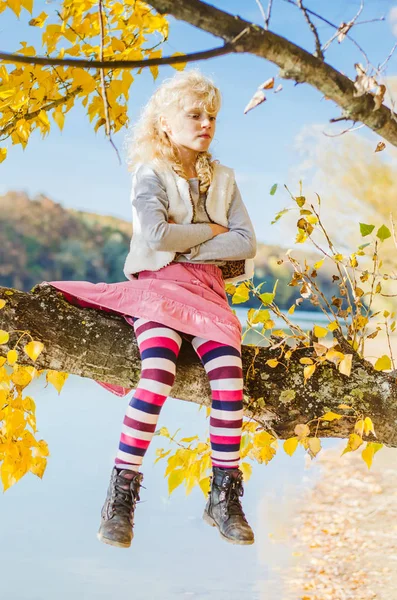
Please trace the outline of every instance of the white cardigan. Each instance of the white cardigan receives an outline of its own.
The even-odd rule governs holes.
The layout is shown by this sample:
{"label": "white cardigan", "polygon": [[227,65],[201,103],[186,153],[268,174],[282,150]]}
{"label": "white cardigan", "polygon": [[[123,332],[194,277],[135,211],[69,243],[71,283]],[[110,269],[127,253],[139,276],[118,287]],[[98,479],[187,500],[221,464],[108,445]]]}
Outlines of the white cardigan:
{"label": "white cardigan", "polygon": [[[141,227],[136,208],[132,206],[133,233],[130,244],[130,249],[124,264],[124,273],[127,279],[133,280],[135,274],[144,270],[156,271],[169,264],[175,259],[176,252],[154,250],[149,247],[141,232]],[[229,226],[227,216],[232,196],[235,178],[233,169],[215,162],[213,178],[207,192],[206,209],[209,216],[212,221],[225,227]],[[188,181],[179,175],[171,168],[161,168],[156,171],[165,188],[169,202],[168,215],[177,224],[183,224],[192,223],[193,217],[193,208]],[[235,283],[252,278],[254,271],[254,262],[252,258],[245,260],[245,269],[243,274],[233,278],[225,279],[226,283]],[[135,196],[135,173],[142,163],[136,165],[132,178],[131,202]]]}

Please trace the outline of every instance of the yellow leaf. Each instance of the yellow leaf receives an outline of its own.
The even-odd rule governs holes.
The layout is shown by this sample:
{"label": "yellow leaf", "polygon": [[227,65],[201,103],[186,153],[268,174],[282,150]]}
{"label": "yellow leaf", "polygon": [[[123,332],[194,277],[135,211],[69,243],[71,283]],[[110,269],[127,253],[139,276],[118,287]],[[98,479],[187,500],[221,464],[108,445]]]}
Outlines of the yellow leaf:
{"label": "yellow leaf", "polygon": [[122,52],[125,50],[125,46],[124,42],[116,37],[112,37],[111,39],[111,43],[113,51],[115,52],[120,51],[118,52]]}
{"label": "yellow leaf", "polygon": [[208,476],[199,481],[199,485],[205,496],[207,496],[209,492],[210,488],[210,477]]}
{"label": "yellow leaf", "polygon": [[309,438],[308,442],[309,448],[311,452],[315,457],[321,449],[321,442],[319,438],[315,437],[313,438]]}
{"label": "yellow leaf", "polygon": [[337,321],[334,321],[332,322],[327,326],[328,330],[332,332],[333,331],[338,328],[338,324]]}
{"label": "yellow leaf", "polygon": [[39,16],[31,19],[28,24],[31,26],[37,26],[41,28],[42,28],[43,25],[48,16],[45,12],[41,12]]}
{"label": "yellow leaf", "polygon": [[0,148],[0,163],[1,163],[6,159],[7,155],[7,148]]}
{"label": "yellow leaf", "polygon": [[[391,361],[388,355],[383,355],[377,360],[374,366],[374,369],[379,371],[386,370],[390,370],[391,368]],[[0,332],[0,338],[1,338],[1,330]],[[0,339],[0,343],[1,343],[1,339]]]}
{"label": "yellow leaf", "polygon": [[335,420],[336,419],[340,419],[344,416],[342,415],[340,415],[331,411],[326,413],[321,417],[322,420],[331,421]]}
{"label": "yellow leaf", "polygon": [[371,466],[374,454],[374,449],[369,442],[368,442],[366,447],[362,452],[362,457],[368,467],[369,470]]}
{"label": "yellow leaf", "polygon": [[181,484],[185,477],[185,470],[180,468],[171,472],[168,478],[168,489],[170,495],[180,484]]}
{"label": "yellow leaf", "polygon": [[52,116],[55,122],[58,126],[61,131],[62,131],[64,127],[64,123],[65,119],[64,114],[59,110],[53,112]]}
{"label": "yellow leaf", "polygon": [[322,265],[324,263],[324,259],[322,259],[320,260],[315,263],[314,264],[314,269],[318,270]]}
{"label": "yellow leaf", "polygon": [[18,358],[18,352],[15,350],[9,350],[7,354],[7,361],[10,366],[14,365]]}
{"label": "yellow leaf", "polygon": [[2,299],[0,299],[0,309],[4,308],[5,304],[6,304],[6,300]]}
{"label": "yellow leaf", "polygon": [[231,284],[226,284],[225,286],[225,290],[227,294],[232,295],[235,293],[236,287],[235,285]]}
{"label": "yellow leaf", "polygon": [[275,368],[279,363],[279,361],[275,359],[270,359],[266,361],[266,364],[272,368]]}
{"label": "yellow leaf", "polygon": [[363,441],[361,437],[355,433],[354,433],[349,436],[349,440],[347,445],[345,449],[343,450],[342,455],[346,454],[345,453],[357,450],[361,445]]}
{"label": "yellow leaf", "polygon": [[270,434],[266,431],[261,431],[255,435],[253,439],[254,445],[256,447],[263,447],[267,445],[269,445],[275,440],[274,436]]}
{"label": "yellow leaf", "polygon": [[284,450],[289,456],[293,455],[298,445],[298,437],[291,437],[286,440],[283,445]]}
{"label": "yellow leaf", "polygon": [[294,429],[294,432],[298,437],[300,439],[304,437],[307,437],[310,433],[310,429],[308,425],[304,424],[297,424]]}
{"label": "yellow leaf", "polygon": [[361,437],[362,437],[364,430],[364,420],[360,419],[355,423],[355,425],[354,430],[355,428],[355,433]]}
{"label": "yellow leaf", "polygon": [[337,408],[344,409],[351,409],[352,407],[346,404],[342,404],[344,403],[340,404],[339,404]]}
{"label": "yellow leaf", "polygon": [[248,481],[250,479],[252,472],[252,465],[246,462],[242,462],[240,466],[243,476],[244,481]]}
{"label": "yellow leaf", "polygon": [[28,355],[31,360],[35,361],[38,357],[44,348],[44,344],[38,341],[32,341],[27,344],[23,347],[24,352]]}
{"label": "yellow leaf", "polygon": [[377,437],[376,436],[372,420],[368,417],[367,416],[364,420],[364,431],[366,435],[371,432],[375,437]]}
{"label": "yellow leaf", "polygon": [[288,313],[291,314],[293,314],[295,310],[296,305],[294,304],[288,309]]}
{"label": "yellow leaf", "polygon": [[39,453],[40,456],[45,457],[49,455],[49,451],[47,442],[43,441],[45,440],[40,440],[38,443],[37,449]]}
{"label": "yellow leaf", "polygon": [[[177,63],[170,65],[175,69],[181,71],[185,69],[187,63],[185,62],[179,62],[181,63]],[[186,53],[179,52],[176,52],[171,55],[172,56],[182,56]]]}
{"label": "yellow leaf", "polygon": [[307,357],[304,357],[299,360],[299,362],[302,364],[311,365],[313,364],[313,360],[311,358]]}
{"label": "yellow leaf", "polygon": [[9,340],[9,336],[8,332],[5,331],[0,329],[0,344],[6,344]]}
{"label": "yellow leaf", "polygon": [[35,457],[32,462],[30,469],[31,472],[40,478],[42,478],[44,474],[47,465],[47,461],[45,458],[41,457]]}
{"label": "yellow leaf", "polygon": [[13,383],[22,387],[25,387],[31,382],[32,378],[28,371],[24,367],[15,365],[14,367],[14,371],[11,376],[11,381],[12,379]]}
{"label": "yellow leaf", "polygon": [[187,443],[191,442],[195,440],[199,439],[197,435],[193,436],[180,439],[180,442]]}
{"label": "yellow leaf", "polygon": [[285,332],[281,329],[276,329],[278,330],[273,330],[273,335],[275,336],[284,337],[286,336]]}
{"label": "yellow leaf", "polygon": [[315,327],[314,325],[314,335],[319,338],[325,337],[328,333],[328,331],[326,328],[322,327],[316,325]]}
{"label": "yellow leaf", "polygon": [[351,372],[353,354],[346,354],[342,359],[339,364],[338,368],[340,373],[344,374],[345,375],[350,376]]}
{"label": "yellow leaf", "polygon": [[232,304],[238,303],[242,303],[246,302],[249,298],[249,289],[245,283],[243,283],[238,286],[237,287],[235,292],[232,298]]}
{"label": "yellow leaf", "polygon": [[304,369],[304,376],[305,380],[309,379],[313,374],[315,372],[316,366],[315,364],[307,366]]}
{"label": "yellow leaf", "polygon": [[47,382],[51,383],[57,390],[59,394],[68,376],[68,373],[55,371],[53,370],[48,370],[46,374],[46,378]]}
{"label": "yellow leaf", "polygon": [[329,350],[328,350],[325,356],[326,359],[335,364],[339,364],[340,360],[344,358],[344,354],[338,351],[331,349]]}

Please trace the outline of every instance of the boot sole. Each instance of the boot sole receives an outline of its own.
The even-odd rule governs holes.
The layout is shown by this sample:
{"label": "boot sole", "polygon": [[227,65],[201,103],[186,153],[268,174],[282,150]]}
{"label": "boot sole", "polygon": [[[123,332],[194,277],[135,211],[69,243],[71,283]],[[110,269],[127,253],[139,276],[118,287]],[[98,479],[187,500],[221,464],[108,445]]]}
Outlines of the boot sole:
{"label": "boot sole", "polygon": [[106,544],[117,547],[124,548],[129,548],[131,544],[132,543],[124,543],[113,540],[105,537],[99,532],[98,531],[97,536],[98,540]]}
{"label": "boot sole", "polygon": [[[250,545],[254,544],[255,539],[251,540],[235,540],[227,537],[218,529],[218,531],[221,537],[228,542],[235,545]],[[203,514],[203,520],[208,524],[213,527],[217,527],[216,523],[212,517],[205,512]]]}

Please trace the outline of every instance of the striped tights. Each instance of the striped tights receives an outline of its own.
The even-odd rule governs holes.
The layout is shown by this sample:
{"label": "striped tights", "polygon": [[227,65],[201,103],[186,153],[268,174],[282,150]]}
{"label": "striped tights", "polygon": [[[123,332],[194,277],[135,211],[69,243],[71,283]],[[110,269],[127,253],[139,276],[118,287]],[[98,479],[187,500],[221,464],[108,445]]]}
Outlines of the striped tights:
{"label": "striped tights", "polygon": [[145,454],[155,431],[161,409],[174,384],[176,369],[176,363],[182,342],[182,336],[191,342],[207,373],[211,389],[212,402],[210,418],[211,465],[226,468],[237,468],[239,464],[243,408],[243,379],[241,355],[240,351],[228,345],[181,333],[159,323],[141,318],[134,318],[134,328],[142,362],[140,379],[125,414],[119,446],[114,464],[119,468],[139,471]]}

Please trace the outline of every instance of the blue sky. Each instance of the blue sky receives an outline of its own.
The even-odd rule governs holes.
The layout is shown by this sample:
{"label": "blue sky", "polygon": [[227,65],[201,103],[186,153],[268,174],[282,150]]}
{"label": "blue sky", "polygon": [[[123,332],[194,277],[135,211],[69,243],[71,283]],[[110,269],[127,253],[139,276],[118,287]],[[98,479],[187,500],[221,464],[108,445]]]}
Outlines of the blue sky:
{"label": "blue sky", "polygon": [[[281,225],[269,225],[275,213],[288,203],[287,195],[279,192],[273,198],[268,193],[274,182],[297,185],[297,180],[290,181],[291,172],[301,161],[295,140],[303,128],[321,125],[330,132],[329,119],[340,114],[338,107],[322,98],[320,93],[306,85],[295,85],[289,81],[275,80],[284,86],[279,94],[269,92],[267,101],[246,115],[242,111],[260,83],[277,74],[278,68],[269,62],[246,54],[225,56],[190,64],[198,67],[220,87],[223,98],[223,107],[219,117],[215,139],[211,147],[214,157],[234,169],[242,195],[256,229],[258,240],[267,243],[291,243],[279,237],[284,234]],[[113,150],[101,130],[95,135],[82,106],[78,106],[69,113],[62,134],[55,125],[50,135],[43,141],[38,132],[34,135],[25,151],[6,142],[10,156],[0,166],[0,194],[13,190],[25,191],[32,197],[41,192],[66,207],[112,215],[130,220],[130,176],[125,165],[120,166]],[[352,34],[365,49],[374,65],[384,60],[396,40],[393,30],[397,17],[397,3],[390,0],[368,0],[360,20],[367,20],[384,15],[387,21],[358,26]],[[275,0],[270,29],[309,50],[313,50],[314,42],[300,12],[284,0]],[[163,47],[163,55],[179,51],[192,52],[219,46],[223,42],[211,35],[170,17],[169,41]],[[158,78],[154,81],[148,68],[136,78],[130,94],[129,117],[133,123],[143,105],[163,79],[172,76],[176,71],[171,66],[160,67]],[[21,40],[34,41],[38,31],[27,26],[28,19],[23,12],[20,20],[7,12],[0,15],[1,50],[14,51]],[[321,0],[306,4],[335,23],[346,21],[356,13],[360,4],[359,0],[326,2]],[[354,63],[362,59],[356,48],[346,40],[342,45],[333,44],[325,57],[328,62],[354,79]],[[219,0],[210,3],[219,8],[261,25],[262,19],[256,0]],[[332,36],[332,29],[320,23],[318,29],[323,42]],[[45,10],[50,13],[51,3],[37,1],[33,15]],[[387,74],[394,75],[397,69],[397,56],[390,59]],[[124,131],[115,136],[116,145],[123,150]],[[359,132],[377,144],[379,138],[370,131]],[[336,124],[333,131],[340,130]]]}

